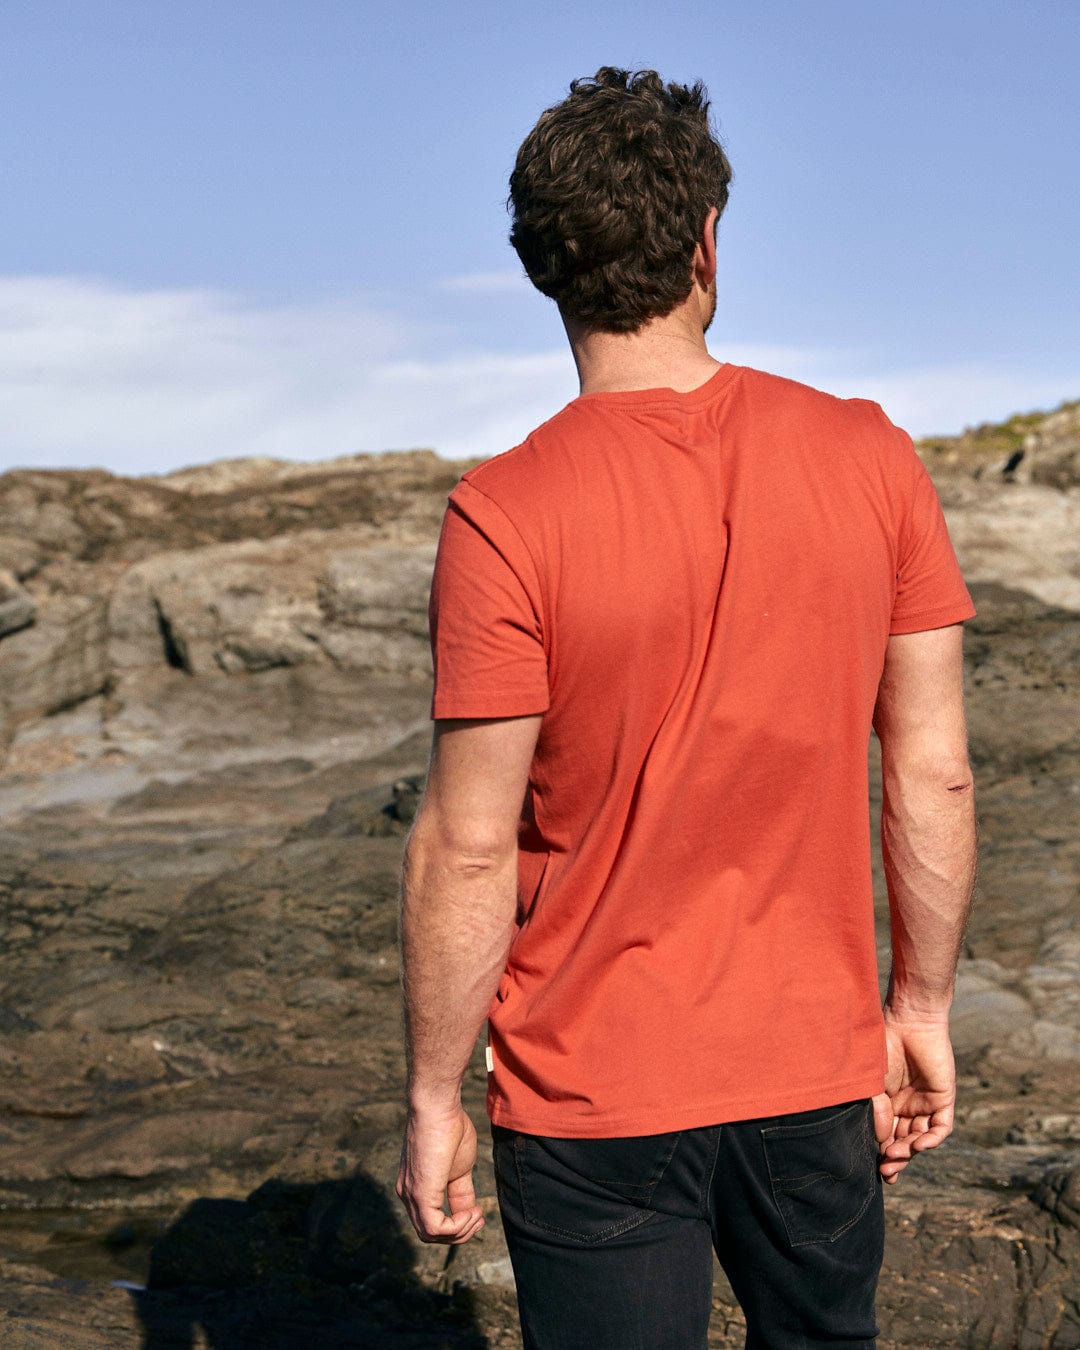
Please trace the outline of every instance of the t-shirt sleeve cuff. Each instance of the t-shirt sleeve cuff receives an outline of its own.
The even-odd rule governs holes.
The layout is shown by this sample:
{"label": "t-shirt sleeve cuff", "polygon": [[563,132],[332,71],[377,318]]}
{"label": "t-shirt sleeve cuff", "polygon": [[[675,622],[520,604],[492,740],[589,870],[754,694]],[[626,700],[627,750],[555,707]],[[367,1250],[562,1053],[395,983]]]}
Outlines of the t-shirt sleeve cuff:
{"label": "t-shirt sleeve cuff", "polygon": [[547,691],[485,691],[459,692],[451,690],[438,690],[432,697],[431,719],[474,719],[537,715],[547,711],[550,701]]}
{"label": "t-shirt sleeve cuff", "polygon": [[934,629],[951,625],[974,617],[977,611],[969,598],[929,609],[894,616],[890,625],[890,635],[898,635]]}

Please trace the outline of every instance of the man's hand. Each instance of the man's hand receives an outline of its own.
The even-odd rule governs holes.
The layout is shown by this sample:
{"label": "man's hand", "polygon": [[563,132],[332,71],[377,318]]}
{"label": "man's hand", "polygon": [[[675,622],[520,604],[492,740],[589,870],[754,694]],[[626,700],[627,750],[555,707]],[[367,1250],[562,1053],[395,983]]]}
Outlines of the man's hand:
{"label": "man's hand", "polygon": [[952,1132],[955,1100],[955,1066],[946,1017],[927,1020],[898,1015],[885,1008],[885,1023],[888,1060],[884,1093],[874,1097],[875,1131],[881,1154],[879,1169],[885,1182],[893,1184],[915,1153],[939,1146]]}
{"label": "man's hand", "polygon": [[[476,1203],[472,1175],[477,1155],[477,1135],[470,1117],[460,1106],[445,1110],[409,1111],[396,1189],[420,1238],[426,1242],[458,1245],[469,1240],[484,1226],[483,1213]],[[450,1216],[443,1210],[448,1199]]]}

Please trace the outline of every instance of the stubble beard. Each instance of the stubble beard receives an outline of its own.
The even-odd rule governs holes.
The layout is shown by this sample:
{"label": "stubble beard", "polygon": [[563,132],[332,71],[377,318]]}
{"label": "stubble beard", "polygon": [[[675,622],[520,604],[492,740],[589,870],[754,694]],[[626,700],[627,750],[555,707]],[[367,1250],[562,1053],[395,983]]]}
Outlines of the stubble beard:
{"label": "stubble beard", "polygon": [[709,304],[708,314],[703,327],[703,334],[708,332],[716,313],[717,305],[717,288],[715,280],[710,284],[708,292]]}

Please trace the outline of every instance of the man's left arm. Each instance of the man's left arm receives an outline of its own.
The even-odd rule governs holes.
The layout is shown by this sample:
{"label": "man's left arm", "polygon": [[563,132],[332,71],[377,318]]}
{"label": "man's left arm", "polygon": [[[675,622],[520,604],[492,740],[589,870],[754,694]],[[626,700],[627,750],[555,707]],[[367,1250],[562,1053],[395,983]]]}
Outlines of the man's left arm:
{"label": "man's left arm", "polygon": [[436,722],[426,791],[405,848],[402,879],[401,937],[408,1085],[408,1116],[396,1189],[419,1236],[425,1241],[461,1244],[483,1227],[482,1211],[476,1205],[472,1174],[477,1152],[477,1131],[461,1103],[461,1082],[505,967],[517,913],[517,833],[541,716]]}

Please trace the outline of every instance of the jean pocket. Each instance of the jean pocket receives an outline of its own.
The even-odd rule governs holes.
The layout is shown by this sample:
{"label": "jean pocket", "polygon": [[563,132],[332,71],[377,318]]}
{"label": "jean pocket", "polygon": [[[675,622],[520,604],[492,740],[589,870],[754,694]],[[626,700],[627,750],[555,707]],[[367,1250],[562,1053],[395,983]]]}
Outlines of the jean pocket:
{"label": "jean pocket", "polygon": [[680,1137],[680,1132],[622,1138],[584,1139],[551,1138],[514,1132],[508,1141],[511,1151],[520,1211],[527,1224],[556,1236],[587,1243],[602,1242],[644,1224],[652,1215],[647,1203],[667,1169]]}
{"label": "jean pocket", "polygon": [[874,1197],[878,1185],[877,1149],[872,1127],[872,1102],[864,1100],[812,1113],[811,1120],[763,1128],[761,1134],[774,1200],[783,1220],[791,1247],[836,1240],[857,1223]]}

